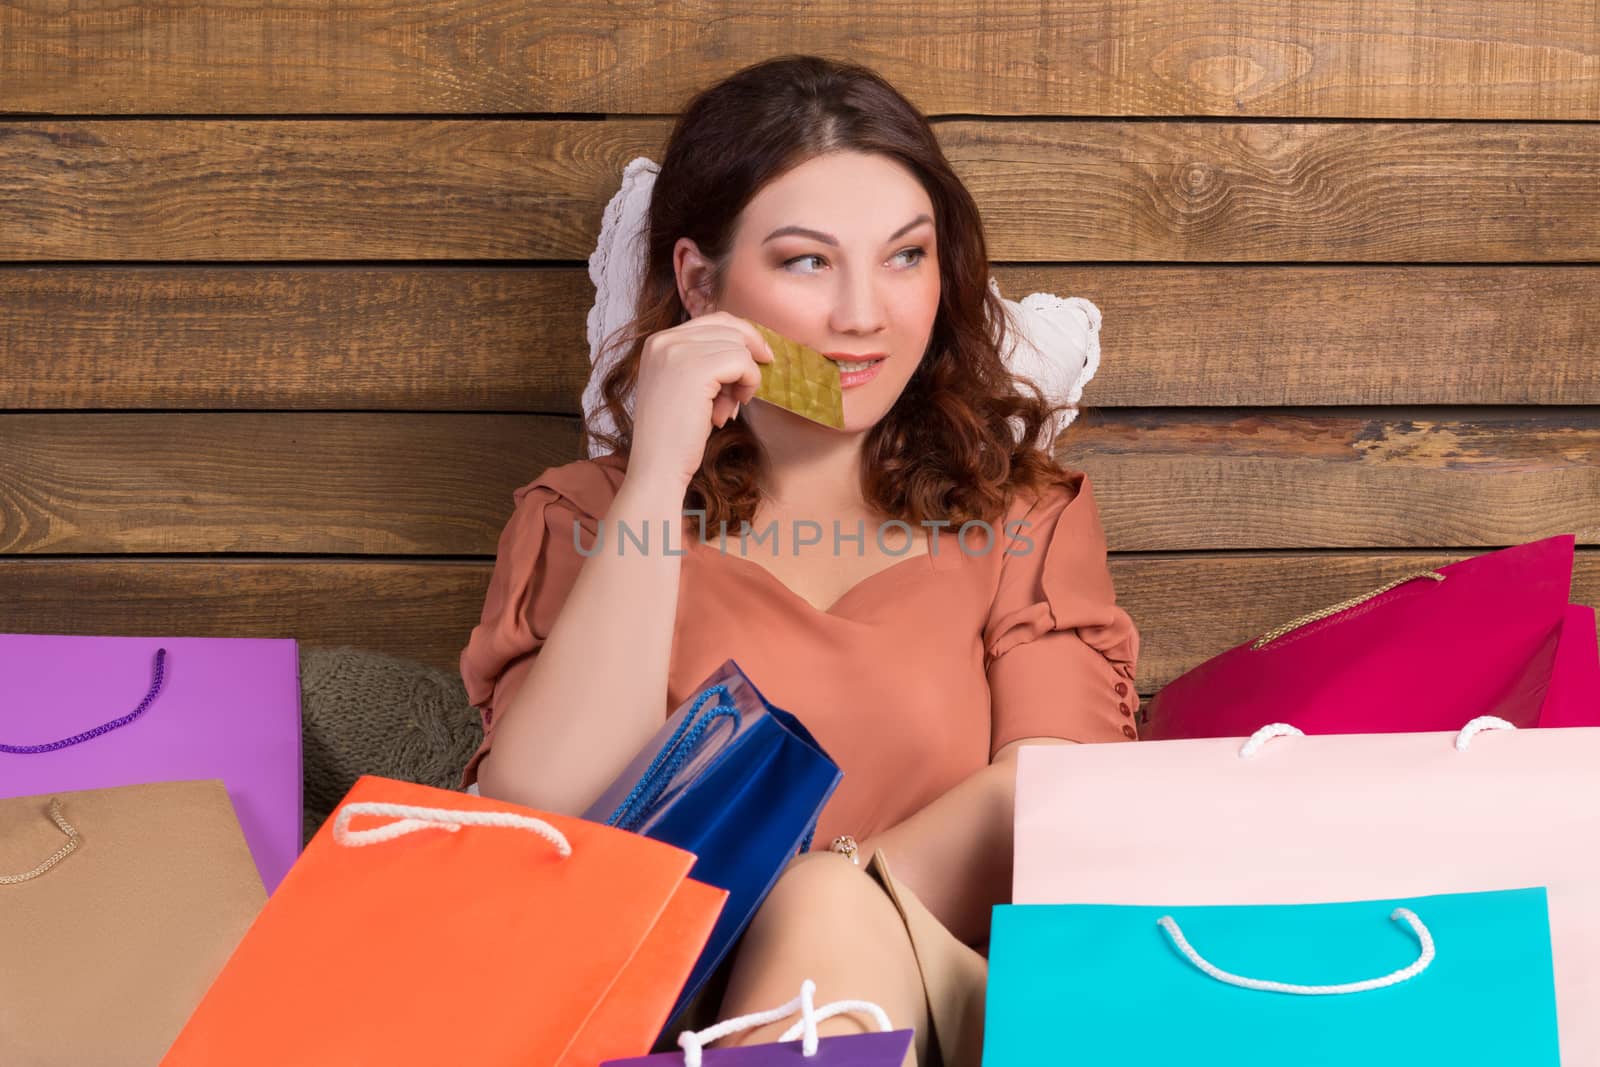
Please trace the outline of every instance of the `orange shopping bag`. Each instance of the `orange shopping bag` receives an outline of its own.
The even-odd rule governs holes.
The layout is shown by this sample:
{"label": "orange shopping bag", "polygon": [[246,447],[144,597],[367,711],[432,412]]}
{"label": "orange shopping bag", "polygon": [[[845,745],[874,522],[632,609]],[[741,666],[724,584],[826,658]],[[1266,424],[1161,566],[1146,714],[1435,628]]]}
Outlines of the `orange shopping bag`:
{"label": "orange shopping bag", "polygon": [[575,1067],[648,1052],[720,913],[727,892],[688,879],[693,854],[625,831],[477,796],[365,775],[356,782],[274,892],[162,1061],[163,1067],[473,1064],[477,1067]]}

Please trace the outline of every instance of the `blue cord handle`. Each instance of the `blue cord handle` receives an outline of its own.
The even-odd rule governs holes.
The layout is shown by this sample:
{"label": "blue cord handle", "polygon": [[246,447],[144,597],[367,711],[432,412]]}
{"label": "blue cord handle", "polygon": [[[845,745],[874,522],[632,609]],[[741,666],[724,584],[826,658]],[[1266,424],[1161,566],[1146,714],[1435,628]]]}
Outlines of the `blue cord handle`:
{"label": "blue cord handle", "polygon": [[[722,718],[731,718],[736,732],[742,722],[726,683],[709,687],[700,694],[668,741],[657,754],[639,781],[607,820],[606,825],[633,831],[656,802],[671,780],[694,753],[710,726]],[[702,714],[701,707],[713,696],[719,696],[719,703]]]}
{"label": "blue cord handle", "polygon": [[[731,718],[736,733],[742,720],[726,684],[718,684],[701,691],[688,712],[631,791],[607,820],[606,825],[633,832],[658,800],[667,786],[697,749],[709,728],[722,718]],[[804,837],[798,854],[810,851],[813,842],[816,825],[814,820]],[[718,704],[702,713],[701,708],[713,695],[719,698]]]}

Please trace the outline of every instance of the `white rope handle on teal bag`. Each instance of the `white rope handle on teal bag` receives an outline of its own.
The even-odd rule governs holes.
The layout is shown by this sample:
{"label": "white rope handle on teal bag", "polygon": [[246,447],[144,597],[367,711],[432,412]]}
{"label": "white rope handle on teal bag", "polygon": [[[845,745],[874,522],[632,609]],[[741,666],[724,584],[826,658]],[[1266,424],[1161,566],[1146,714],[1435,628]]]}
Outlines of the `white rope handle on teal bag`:
{"label": "white rope handle on teal bag", "polygon": [[[1308,986],[1245,978],[1224,972],[1201,957],[1186,940],[1172,916],[1162,916],[1158,922],[1193,965],[1218,981],[1244,988],[1307,995],[1345,994],[1391,986],[1410,979],[1425,970],[1434,959],[1434,944],[1430,933],[1415,913],[1405,908],[1398,908],[1391,914],[1390,919],[1403,919],[1410,924],[1421,945],[1420,957],[1410,966],[1383,977],[1343,985]],[[1303,732],[1286,723],[1273,723],[1261,728],[1242,744],[1238,754],[1240,758],[1251,758],[1271,739],[1288,736],[1304,736]],[[1480,716],[1467,723],[1457,734],[1454,746],[1458,752],[1467,752],[1474,736],[1487,730],[1516,730],[1513,724],[1497,716]]]}
{"label": "white rope handle on teal bag", "polygon": [[[383,842],[425,829],[437,829],[453,833],[468,825],[521,829],[535,833],[551,842],[563,858],[571,857],[572,848],[567,838],[551,824],[536,818],[508,812],[470,811],[378,802],[354,802],[342,805],[335,818],[332,835],[338,844],[349,847],[359,847]],[[352,817],[363,814],[396,818],[400,821],[368,830],[352,831],[347,827]]]}
{"label": "white rope handle on teal bag", "polygon": [[798,1012],[802,1018],[779,1039],[780,1043],[801,1039],[803,1056],[812,1057],[818,1053],[819,1039],[817,1024],[825,1019],[849,1012],[863,1012],[871,1014],[882,1032],[892,1032],[893,1026],[884,1010],[874,1003],[860,1000],[835,1001],[817,1009],[814,1003],[816,985],[811,979],[805,979],[798,997],[777,1008],[734,1018],[699,1032],[687,1031],[680,1034],[678,1043],[684,1050],[684,1067],[702,1067],[702,1050],[705,1045],[728,1035],[789,1018]]}
{"label": "white rope handle on teal bag", "polygon": [[1176,921],[1170,916],[1163,916],[1156,921],[1165,930],[1176,946],[1195,967],[1220,982],[1246,989],[1304,995],[1345,995],[1393,986],[1413,978],[1425,971],[1435,958],[1435,947],[1431,934],[1415,913],[1401,906],[1390,915],[1391,920],[1403,919],[1410,925],[1422,949],[1417,960],[1407,967],[1381,977],[1344,984],[1313,986],[1241,977],[1222,970],[1200,956],[1184,937]]}

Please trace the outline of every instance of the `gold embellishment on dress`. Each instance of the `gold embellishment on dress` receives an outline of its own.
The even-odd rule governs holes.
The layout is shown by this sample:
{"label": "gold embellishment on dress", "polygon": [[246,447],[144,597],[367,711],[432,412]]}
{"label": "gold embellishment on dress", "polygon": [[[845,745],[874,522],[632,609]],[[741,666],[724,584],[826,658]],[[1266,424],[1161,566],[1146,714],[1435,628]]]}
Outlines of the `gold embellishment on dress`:
{"label": "gold embellishment on dress", "polygon": [[836,837],[830,846],[832,851],[845,855],[854,865],[860,865],[858,844],[853,836],[847,834]]}

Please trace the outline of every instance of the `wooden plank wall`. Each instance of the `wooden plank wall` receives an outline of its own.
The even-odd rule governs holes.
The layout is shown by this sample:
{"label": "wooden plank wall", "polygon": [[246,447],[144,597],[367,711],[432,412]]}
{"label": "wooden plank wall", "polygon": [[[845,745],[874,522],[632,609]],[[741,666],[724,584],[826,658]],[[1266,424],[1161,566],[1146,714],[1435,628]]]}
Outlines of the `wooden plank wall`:
{"label": "wooden plank wall", "polygon": [[633,0],[605,3],[295,5],[143,3],[104,11],[26,0],[0,10],[0,631],[294,635],[307,644],[353,643],[451,667],[477,614],[512,488],[578,454],[577,404],[586,373],[587,258],[626,161],[660,157],[672,114],[700,86],[790,47],[874,65],[924,110],[983,210],[1002,291],[1086,295],[1103,310],[1104,363],[1060,455],[1095,478],[1120,595],[1145,634],[1139,686],[1147,695],[1195,662],[1305,611],[1363,592],[1407,571],[1558,533],[1578,533],[1575,600],[1600,601],[1600,23],[1590,0],[1510,5],[1487,0],[1357,6],[1165,0],[934,5]]}

